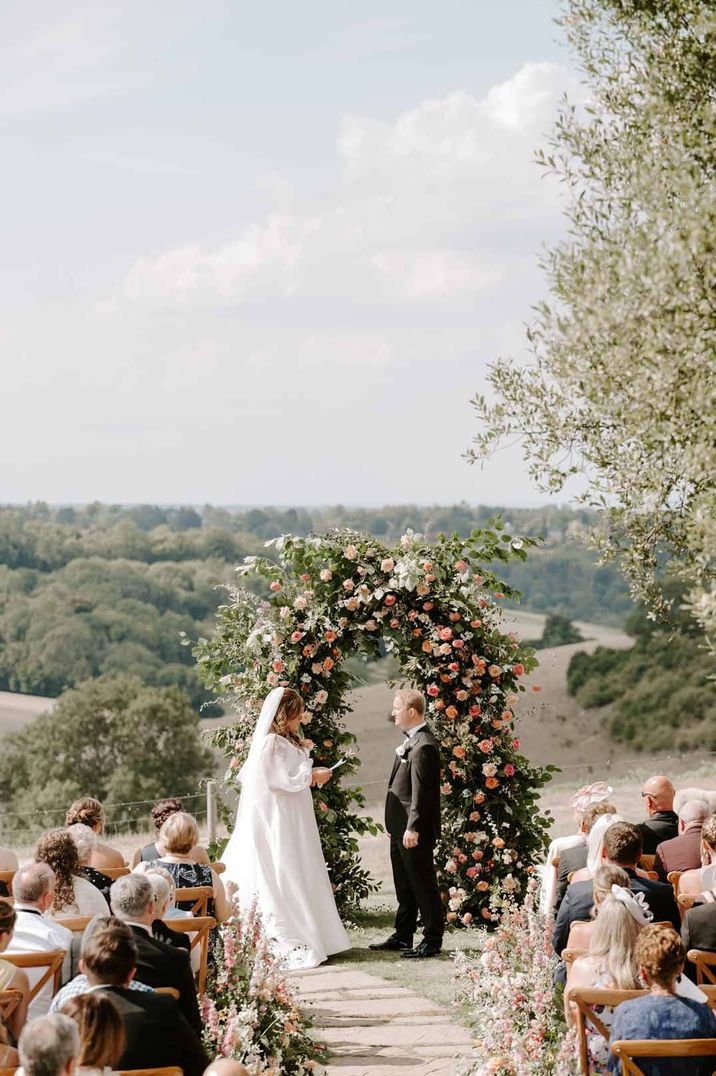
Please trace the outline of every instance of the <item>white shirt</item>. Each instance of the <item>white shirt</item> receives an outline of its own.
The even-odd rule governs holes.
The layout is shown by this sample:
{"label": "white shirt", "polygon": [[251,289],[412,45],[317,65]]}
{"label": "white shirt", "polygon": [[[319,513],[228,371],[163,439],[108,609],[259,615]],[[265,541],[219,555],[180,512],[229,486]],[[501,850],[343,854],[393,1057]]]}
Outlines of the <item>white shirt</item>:
{"label": "white shirt", "polygon": [[[65,927],[45,917],[33,905],[17,903],[15,907],[17,918],[12,938],[7,948],[8,953],[31,952],[48,952],[55,949],[65,949],[67,954],[63,963],[60,981],[62,985],[71,978],[71,957],[72,935]],[[29,1005],[28,1019],[32,1020],[48,1013],[53,995],[53,984],[51,979]],[[31,989],[45,973],[45,968],[27,968],[26,971]]]}
{"label": "white shirt", "polygon": [[405,730],[406,737],[412,738],[420,731],[425,728],[427,723],[424,722],[416,726],[414,726],[407,730]]}

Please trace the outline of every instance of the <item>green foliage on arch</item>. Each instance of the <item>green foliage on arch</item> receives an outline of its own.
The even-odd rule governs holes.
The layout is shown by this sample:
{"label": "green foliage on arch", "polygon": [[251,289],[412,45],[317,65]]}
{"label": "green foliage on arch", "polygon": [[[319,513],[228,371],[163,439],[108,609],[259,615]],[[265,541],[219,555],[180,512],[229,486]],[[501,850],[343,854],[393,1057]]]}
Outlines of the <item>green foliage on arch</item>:
{"label": "green foliage on arch", "polygon": [[[231,601],[219,609],[216,635],[195,650],[201,675],[209,686],[232,695],[240,717],[235,725],[220,730],[217,741],[229,757],[228,780],[233,782],[248,745],[263,698],[277,683],[294,686],[304,694],[315,760],[331,765],[356,741],[344,722],[349,712],[347,693],[355,684],[343,660],[357,651],[377,658],[385,647],[394,654],[404,679],[427,695],[428,719],[443,747],[443,836],[435,854],[441,879],[449,894],[449,918],[469,923],[477,914],[489,918],[489,907],[507,894],[523,891],[528,869],[544,849],[549,820],[538,813],[538,790],[548,779],[549,771],[531,766],[521,754],[512,726],[512,705],[522,688],[521,677],[536,665],[535,655],[502,629],[499,597],[514,595],[484,566],[495,560],[523,559],[534,540],[509,538],[498,524],[464,539],[456,535],[429,542],[409,532],[392,546],[348,530],[306,538],[286,536],[272,542],[279,562],[249,557],[238,570],[242,577],[258,575],[268,582],[271,597],[263,599],[240,585],[231,590]],[[320,834],[340,910],[351,910],[374,886],[359,862],[357,836],[376,828],[357,812],[365,802],[360,790],[347,784],[360,763],[352,757],[314,797]]]}

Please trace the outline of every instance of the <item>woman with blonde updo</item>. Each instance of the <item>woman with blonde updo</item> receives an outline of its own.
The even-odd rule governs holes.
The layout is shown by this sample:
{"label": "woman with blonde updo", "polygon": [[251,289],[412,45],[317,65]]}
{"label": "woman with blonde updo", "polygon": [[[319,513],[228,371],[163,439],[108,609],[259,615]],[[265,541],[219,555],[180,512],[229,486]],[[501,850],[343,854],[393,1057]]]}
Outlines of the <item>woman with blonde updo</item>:
{"label": "woman with blonde updo", "polygon": [[[590,935],[588,953],[576,959],[570,968],[564,994],[567,1023],[574,1023],[577,1006],[569,1000],[569,991],[576,987],[623,989],[635,989],[639,987],[635,948],[640,931],[648,923],[651,913],[645,908],[641,893],[637,897],[629,890],[627,874],[622,871],[628,885],[613,883],[599,905],[595,923]],[[608,1054],[606,1041],[588,1025],[587,1030],[587,1042],[591,1073],[603,1073],[607,1071]],[[601,1022],[609,1027],[615,1011],[601,1006],[597,1009]],[[606,883],[606,877],[602,876],[601,881]]]}
{"label": "woman with blonde updo", "polygon": [[66,825],[70,827],[78,823],[86,825],[95,833],[97,840],[88,865],[100,871],[107,868],[111,869],[125,867],[125,862],[121,852],[98,840],[103,833],[106,821],[106,817],[103,805],[96,799],[92,797],[83,797],[73,803],[67,811],[66,820]]}
{"label": "woman with blonde updo", "polygon": [[[253,734],[248,756],[239,774],[241,792],[235,829],[223,855],[227,878],[236,883],[240,908],[247,912],[256,902],[275,948],[292,969],[314,967],[326,960],[328,955],[350,948],[348,938],[338,915],[330,879],[323,856],[310,788],[321,788],[333,775],[328,767],[314,767],[299,731],[305,713],[300,693],[280,686],[270,693],[264,703]],[[319,809],[328,811],[327,804],[319,802]]]}
{"label": "woman with blonde updo", "polygon": [[[610,1043],[618,1040],[677,1039],[716,1038],[716,1017],[706,1004],[676,993],[677,981],[683,970],[686,954],[680,937],[672,927],[656,924],[644,928],[635,944],[635,957],[640,976],[649,990],[643,996],[622,1003],[616,1010],[612,1024]],[[716,1057],[680,1057],[672,1059],[639,1059],[638,1064],[645,1076],[665,1076],[669,1072],[681,1076],[710,1076],[716,1066]],[[620,1069],[620,1061],[611,1055],[609,1069],[617,1073]]]}

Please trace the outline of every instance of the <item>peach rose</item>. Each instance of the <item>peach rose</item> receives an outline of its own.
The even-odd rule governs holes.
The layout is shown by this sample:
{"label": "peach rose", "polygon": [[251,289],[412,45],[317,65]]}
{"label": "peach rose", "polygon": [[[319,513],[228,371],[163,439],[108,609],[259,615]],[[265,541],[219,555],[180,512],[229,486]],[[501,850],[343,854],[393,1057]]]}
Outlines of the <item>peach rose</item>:
{"label": "peach rose", "polygon": [[499,849],[503,848],[505,845],[505,840],[499,837],[495,837],[492,842],[494,846]]}
{"label": "peach rose", "polygon": [[491,664],[488,669],[488,674],[493,678],[497,678],[501,675],[502,671],[501,667],[495,664]]}
{"label": "peach rose", "polygon": [[453,754],[456,758],[460,759],[464,759],[466,754],[465,749],[461,745],[457,745],[457,746],[453,748]]}
{"label": "peach rose", "polygon": [[392,557],[388,557],[381,561],[381,570],[386,573],[391,573],[394,568],[394,561]]}
{"label": "peach rose", "polygon": [[478,882],[476,887],[479,891],[484,892],[489,890],[489,884],[486,880],[482,880]]}
{"label": "peach rose", "polygon": [[497,779],[493,777],[486,778],[485,784],[488,789],[493,790],[495,789],[500,785]]}
{"label": "peach rose", "polygon": [[450,719],[455,719],[458,715],[458,710],[453,706],[448,706],[445,711],[445,715]]}
{"label": "peach rose", "polygon": [[280,581],[275,580],[270,583],[270,589],[274,592],[278,593],[282,589],[282,585]]}
{"label": "peach rose", "polygon": [[332,580],[333,574],[331,570],[327,568],[325,568],[320,571],[320,580],[324,582],[328,582]]}
{"label": "peach rose", "polygon": [[449,641],[452,637],[453,633],[451,627],[444,627],[439,630],[439,638],[443,641]]}

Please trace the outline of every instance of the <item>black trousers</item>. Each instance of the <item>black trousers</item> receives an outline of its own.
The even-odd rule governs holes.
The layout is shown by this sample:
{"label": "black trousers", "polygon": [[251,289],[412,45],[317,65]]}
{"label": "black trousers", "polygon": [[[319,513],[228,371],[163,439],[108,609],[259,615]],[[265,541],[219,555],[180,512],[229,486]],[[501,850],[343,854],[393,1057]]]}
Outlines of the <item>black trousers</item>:
{"label": "black trousers", "polygon": [[407,849],[402,846],[402,839],[391,835],[391,862],[398,904],[395,922],[395,932],[399,940],[412,945],[419,910],[424,931],[424,941],[432,947],[441,948],[444,929],[443,913],[433,859],[433,846],[419,843],[415,848]]}

